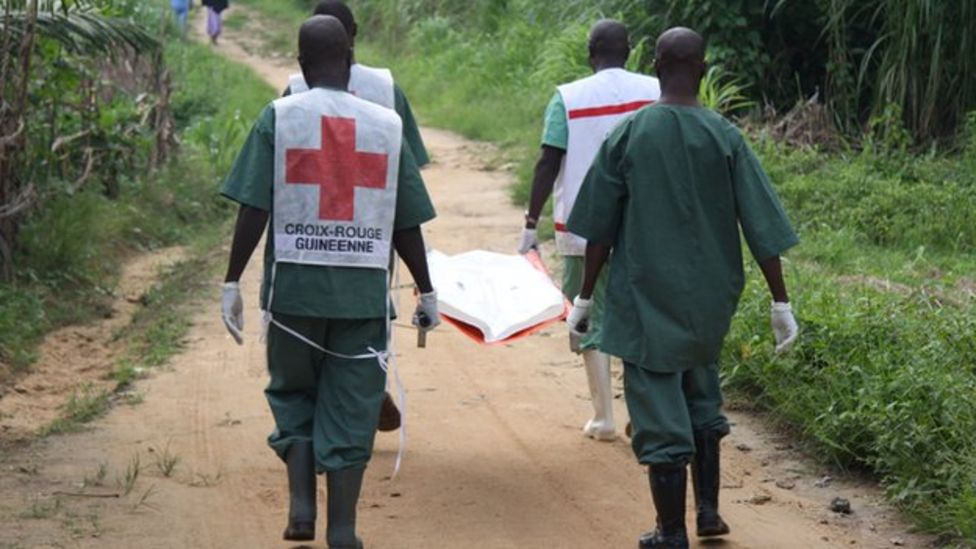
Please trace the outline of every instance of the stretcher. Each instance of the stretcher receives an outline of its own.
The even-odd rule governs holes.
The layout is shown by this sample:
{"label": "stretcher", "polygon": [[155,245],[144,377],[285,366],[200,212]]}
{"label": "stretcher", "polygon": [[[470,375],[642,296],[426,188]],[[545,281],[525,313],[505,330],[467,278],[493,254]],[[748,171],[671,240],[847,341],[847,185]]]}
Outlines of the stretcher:
{"label": "stretcher", "polygon": [[434,250],[427,255],[433,286],[438,290],[438,305],[442,318],[479,344],[496,345],[508,343],[535,333],[565,318],[571,306],[551,278],[539,254],[535,250],[525,255],[510,255],[480,250],[475,250],[452,256]]}

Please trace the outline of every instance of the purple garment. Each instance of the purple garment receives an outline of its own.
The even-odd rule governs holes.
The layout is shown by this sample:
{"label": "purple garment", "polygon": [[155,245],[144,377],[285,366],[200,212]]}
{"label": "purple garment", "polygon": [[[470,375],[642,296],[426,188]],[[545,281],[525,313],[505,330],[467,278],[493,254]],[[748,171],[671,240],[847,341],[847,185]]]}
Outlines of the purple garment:
{"label": "purple garment", "polygon": [[222,31],[222,23],[221,14],[213,8],[209,7],[207,9],[208,14],[207,25],[207,31],[209,36],[216,37],[220,35]]}

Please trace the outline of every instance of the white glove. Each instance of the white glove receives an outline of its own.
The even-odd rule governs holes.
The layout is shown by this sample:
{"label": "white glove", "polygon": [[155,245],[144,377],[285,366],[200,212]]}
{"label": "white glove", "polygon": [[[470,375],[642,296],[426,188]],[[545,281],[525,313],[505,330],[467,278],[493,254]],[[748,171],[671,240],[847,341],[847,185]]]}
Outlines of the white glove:
{"label": "white glove", "polygon": [[518,253],[523,255],[528,253],[530,250],[538,248],[537,231],[536,229],[523,228],[521,239],[518,250]]}
{"label": "white glove", "polygon": [[793,346],[798,336],[798,325],[792,313],[792,309],[789,303],[774,302],[772,305],[771,322],[775,338],[776,344],[775,350],[777,354],[783,353],[789,351]]}
{"label": "white glove", "polygon": [[584,299],[578,296],[573,301],[573,306],[566,320],[570,333],[576,336],[581,336],[587,332],[589,328],[588,323],[591,312],[592,299]]}
{"label": "white glove", "polygon": [[244,324],[243,309],[243,303],[238,282],[227,282],[223,285],[222,302],[222,315],[225,326],[234,339],[239,345],[243,345],[243,335],[242,333]]}
{"label": "white glove", "polygon": [[422,293],[419,297],[419,302],[412,320],[412,324],[420,330],[426,332],[430,331],[437,327],[441,322],[440,316],[438,310],[438,303],[437,294],[436,290],[428,293]]}

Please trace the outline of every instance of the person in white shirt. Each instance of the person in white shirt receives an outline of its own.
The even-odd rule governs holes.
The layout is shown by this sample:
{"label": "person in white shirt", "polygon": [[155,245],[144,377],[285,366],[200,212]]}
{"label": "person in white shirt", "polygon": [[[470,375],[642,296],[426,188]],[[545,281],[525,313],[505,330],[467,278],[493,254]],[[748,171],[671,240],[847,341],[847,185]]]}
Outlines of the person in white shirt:
{"label": "person in white shirt", "polygon": [[[565,225],[585,176],[600,146],[607,135],[623,118],[658,99],[661,90],[656,78],[628,71],[624,68],[631,52],[627,28],[617,20],[602,20],[594,25],[589,36],[589,59],[594,75],[559,86],[546,109],[540,157],[536,166],[531,196],[519,249],[522,254],[537,246],[536,228],[545,202],[553,194],[557,252],[564,257],[562,288],[564,294],[570,301],[580,293],[583,275],[583,259],[586,241],[567,231]],[[582,353],[595,415],[584,425],[583,434],[597,440],[609,441],[617,438],[613,415],[609,356],[599,350],[603,297],[606,280],[603,276],[597,284],[588,331],[578,342],[573,338],[572,349]]]}

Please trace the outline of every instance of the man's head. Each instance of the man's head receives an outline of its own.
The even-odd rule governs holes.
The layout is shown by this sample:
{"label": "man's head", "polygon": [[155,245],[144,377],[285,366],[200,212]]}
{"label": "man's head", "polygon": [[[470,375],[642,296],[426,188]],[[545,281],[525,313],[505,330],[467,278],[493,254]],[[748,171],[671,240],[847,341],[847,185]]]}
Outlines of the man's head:
{"label": "man's head", "polygon": [[661,81],[662,88],[666,91],[669,87],[676,92],[697,94],[698,87],[705,70],[705,42],[701,35],[691,29],[683,27],[674,27],[664,32],[657,40],[655,54],[655,62],[657,74]]}
{"label": "man's head", "polygon": [[630,53],[630,47],[627,28],[621,23],[614,20],[605,19],[596,23],[591,29],[589,37],[589,59],[591,67],[596,71],[604,68],[623,67],[626,63]]}
{"label": "man's head", "polygon": [[343,25],[349,37],[351,46],[353,45],[358,31],[358,27],[355,20],[353,13],[343,0],[322,0],[315,6],[314,15],[329,15],[338,19]]}
{"label": "man's head", "polygon": [[340,20],[332,16],[316,15],[305,21],[299,31],[299,60],[305,79],[311,87],[324,85],[345,89],[348,83],[351,60],[351,51],[349,39]]}

